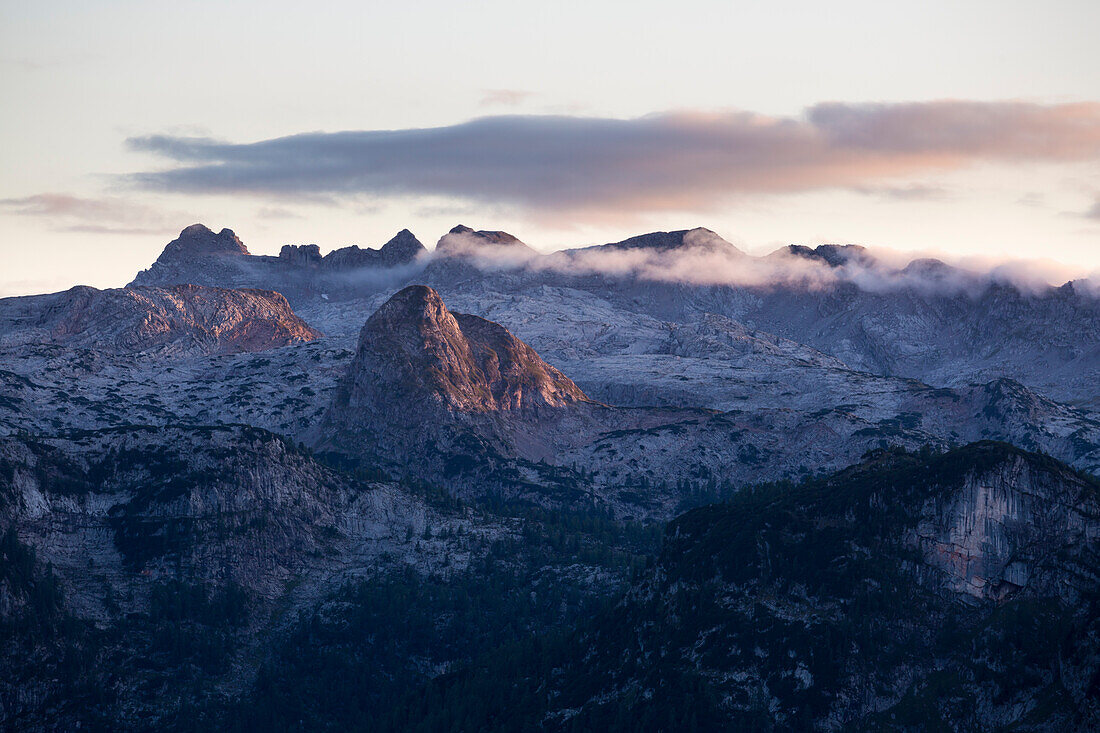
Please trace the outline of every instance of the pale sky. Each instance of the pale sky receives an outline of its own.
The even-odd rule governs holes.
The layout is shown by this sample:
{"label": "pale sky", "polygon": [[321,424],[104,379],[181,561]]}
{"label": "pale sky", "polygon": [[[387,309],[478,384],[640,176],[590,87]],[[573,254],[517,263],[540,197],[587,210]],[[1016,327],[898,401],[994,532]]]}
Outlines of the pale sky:
{"label": "pale sky", "polygon": [[707,226],[748,251],[762,252],[787,243],[844,242],[965,257],[1054,258],[1083,274],[1100,268],[1100,3],[1082,0],[973,2],[497,2],[68,2],[0,2],[0,296],[52,291],[80,283],[105,288],[124,284],[188,224],[234,229],[254,253],[275,253],[285,243],[377,246],[406,226],[429,246],[454,224],[508,230],[542,251],[617,240],[645,231]]}

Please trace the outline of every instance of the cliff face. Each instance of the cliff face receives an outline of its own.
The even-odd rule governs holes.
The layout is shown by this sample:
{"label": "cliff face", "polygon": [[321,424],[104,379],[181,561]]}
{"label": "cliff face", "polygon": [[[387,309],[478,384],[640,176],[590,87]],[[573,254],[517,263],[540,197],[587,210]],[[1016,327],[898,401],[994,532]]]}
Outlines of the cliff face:
{"label": "cliff face", "polygon": [[187,353],[229,353],[265,350],[316,339],[321,335],[296,315],[282,295],[270,291],[238,290],[183,285],[167,288],[141,287],[101,290],[82,285],[60,293],[0,300],[0,348],[15,348],[30,344],[52,344],[73,348],[95,349],[105,353],[132,353],[159,349]]}
{"label": "cliff face", "polygon": [[[661,659],[678,659],[679,673],[745,680],[740,687],[722,682],[716,688],[736,719],[754,719],[753,694],[765,701],[766,716],[782,729],[796,729],[807,717],[828,730],[939,725],[947,730],[996,730],[1015,725],[1027,730],[1087,730],[1100,722],[1100,708],[1090,703],[1100,665],[1097,641],[1100,582],[1100,484],[1046,457],[995,443],[980,443],[927,459],[886,452],[826,480],[691,513],[669,526],[670,538],[652,582],[639,588],[626,612],[635,624],[652,617],[660,628],[644,632],[643,649],[658,649],[670,617],[683,626],[678,652],[659,651]],[[756,651],[760,632],[768,640],[761,655]]]}
{"label": "cliff face", "polygon": [[945,573],[945,587],[980,600],[1008,600],[1023,594],[1039,597],[1060,597],[1072,605],[1095,591],[1100,572],[1091,553],[1100,548],[1100,525],[1098,517],[1097,485],[1065,471],[1052,460],[1006,450],[994,464],[967,472],[951,493],[925,502],[916,513],[920,522],[904,536],[907,543],[918,548],[927,564]]}

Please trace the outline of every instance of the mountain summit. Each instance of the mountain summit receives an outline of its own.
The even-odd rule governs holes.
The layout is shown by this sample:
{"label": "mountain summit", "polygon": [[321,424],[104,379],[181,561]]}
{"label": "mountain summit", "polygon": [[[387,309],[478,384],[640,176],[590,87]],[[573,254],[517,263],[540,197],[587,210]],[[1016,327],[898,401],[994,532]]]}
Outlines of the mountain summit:
{"label": "mountain summit", "polygon": [[[347,447],[349,437],[355,452],[397,457],[423,451],[434,457],[449,453],[450,445],[470,439],[495,453],[507,455],[541,454],[540,450],[531,448],[536,430],[527,430],[538,422],[588,399],[568,377],[541,359],[535,351],[502,326],[472,315],[450,313],[435,289],[415,284],[396,293],[369,318],[361,331],[356,355],[322,426],[322,444]],[[459,452],[470,453],[468,444]]]}
{"label": "mountain summit", "polygon": [[182,230],[179,237],[168,244],[160,256],[160,260],[216,254],[233,255],[249,255],[248,249],[232,230],[224,228],[216,234],[210,229],[199,222]]}
{"label": "mountain summit", "polygon": [[489,255],[512,254],[537,255],[535,250],[511,234],[501,231],[477,231],[462,224],[453,228],[437,242],[436,255],[482,254]]}
{"label": "mountain summit", "polygon": [[583,248],[571,251],[616,250],[645,250],[661,252],[690,249],[704,249],[723,252],[729,254],[743,254],[736,247],[711,230],[701,227],[697,227],[689,230],[661,231],[639,235],[614,243]]}
{"label": "mountain summit", "polygon": [[536,352],[501,326],[473,315],[451,314],[435,290],[416,284],[396,293],[368,319],[361,333],[356,355],[350,370],[344,407],[354,412],[389,412],[396,408],[402,415],[409,415],[411,406],[470,414],[543,407],[558,407],[587,398],[579,388],[559,371],[544,362]]}

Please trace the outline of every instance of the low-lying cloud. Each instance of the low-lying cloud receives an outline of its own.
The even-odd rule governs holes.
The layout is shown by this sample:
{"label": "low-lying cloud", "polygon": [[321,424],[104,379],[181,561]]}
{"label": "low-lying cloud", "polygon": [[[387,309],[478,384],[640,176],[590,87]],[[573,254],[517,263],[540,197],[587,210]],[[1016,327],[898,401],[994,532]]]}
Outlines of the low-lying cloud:
{"label": "low-lying cloud", "polygon": [[1096,294],[1098,281],[1077,269],[1048,260],[1012,260],[970,257],[947,262],[928,253],[922,256],[884,249],[829,245],[814,250],[804,247],[783,248],[766,256],[753,256],[740,250],[710,230],[699,228],[684,233],[681,246],[665,249],[648,247],[624,248],[611,245],[541,254],[518,243],[512,246],[489,243],[475,234],[447,234],[447,248],[437,247],[433,257],[464,257],[484,270],[517,271],[583,278],[594,276],[702,286],[724,286],[758,288],[781,286],[815,291],[848,284],[870,292],[915,291],[924,295],[979,295],[992,285],[1011,285],[1024,292],[1040,293],[1074,279],[1077,290]]}
{"label": "low-lying cloud", "polygon": [[1100,158],[1100,103],[1043,105],[1023,102],[942,101],[905,104],[818,104],[799,117],[784,118],[747,113],[665,113],[630,119],[565,116],[493,116],[437,128],[310,133],[244,144],[201,138],[159,135],[129,139],[129,146],[174,160],[177,167],[130,176],[131,182],[150,189],[199,193],[250,193],[266,195],[429,195],[516,206],[539,218],[569,214],[575,220],[596,220],[637,211],[700,210],[745,193],[787,193],[826,188],[885,190],[902,178],[984,162],[1075,161]]}

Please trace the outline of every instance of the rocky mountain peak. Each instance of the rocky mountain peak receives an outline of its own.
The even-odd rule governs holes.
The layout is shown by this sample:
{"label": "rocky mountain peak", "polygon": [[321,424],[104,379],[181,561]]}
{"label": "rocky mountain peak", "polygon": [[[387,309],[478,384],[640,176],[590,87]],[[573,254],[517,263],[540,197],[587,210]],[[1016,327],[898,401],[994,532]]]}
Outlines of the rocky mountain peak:
{"label": "rocky mountain peak", "polygon": [[457,225],[437,242],[435,253],[446,255],[475,254],[512,254],[535,255],[536,251],[511,234],[501,231],[474,230],[464,225]]}
{"label": "rocky mountain peak", "polygon": [[904,275],[909,275],[937,280],[943,279],[957,273],[957,270],[941,260],[933,258],[919,258],[909,262],[900,272]]}
{"label": "rocky mountain peak", "polygon": [[866,248],[860,245],[848,245],[826,244],[812,248],[804,245],[791,244],[778,250],[773,254],[782,255],[791,255],[807,259],[820,261],[833,267],[839,267],[849,263],[866,262],[872,259]]}
{"label": "rocky mountain peak", "polygon": [[377,267],[386,268],[409,264],[426,250],[423,245],[408,229],[404,229],[378,249],[364,248],[354,245],[336,249],[323,256],[317,244],[301,245],[283,245],[279,255],[279,261],[296,267],[309,268],[321,267],[331,271],[339,271],[352,270],[365,267]]}
{"label": "rocky mountain peak", "polygon": [[404,263],[412,261],[426,251],[425,247],[409,229],[403,229],[381,247],[384,258],[388,261]]}
{"label": "rocky mountain peak", "polygon": [[661,231],[635,236],[622,241],[602,246],[610,249],[631,250],[672,251],[674,250],[702,248],[738,253],[738,249],[711,230],[701,227],[697,227],[689,230],[679,230],[667,232]]}
{"label": "rocky mountain peak", "polygon": [[161,258],[189,257],[215,254],[238,255],[249,255],[248,249],[232,230],[224,228],[216,234],[202,223],[196,223],[182,230],[179,237],[168,244],[162,253]]}
{"label": "rocky mountain peak", "polygon": [[499,325],[474,316],[450,313],[435,290],[419,284],[401,289],[370,317],[362,331],[351,375],[354,384],[350,399],[374,401],[379,398],[405,405],[424,399],[453,411],[479,413],[536,406],[559,406],[586,398],[573,382],[543,361],[536,352]]}
{"label": "rocky mountain peak", "polygon": [[322,259],[319,246],[315,244],[307,245],[283,245],[279,254],[279,260],[299,265],[308,265],[320,263]]}

